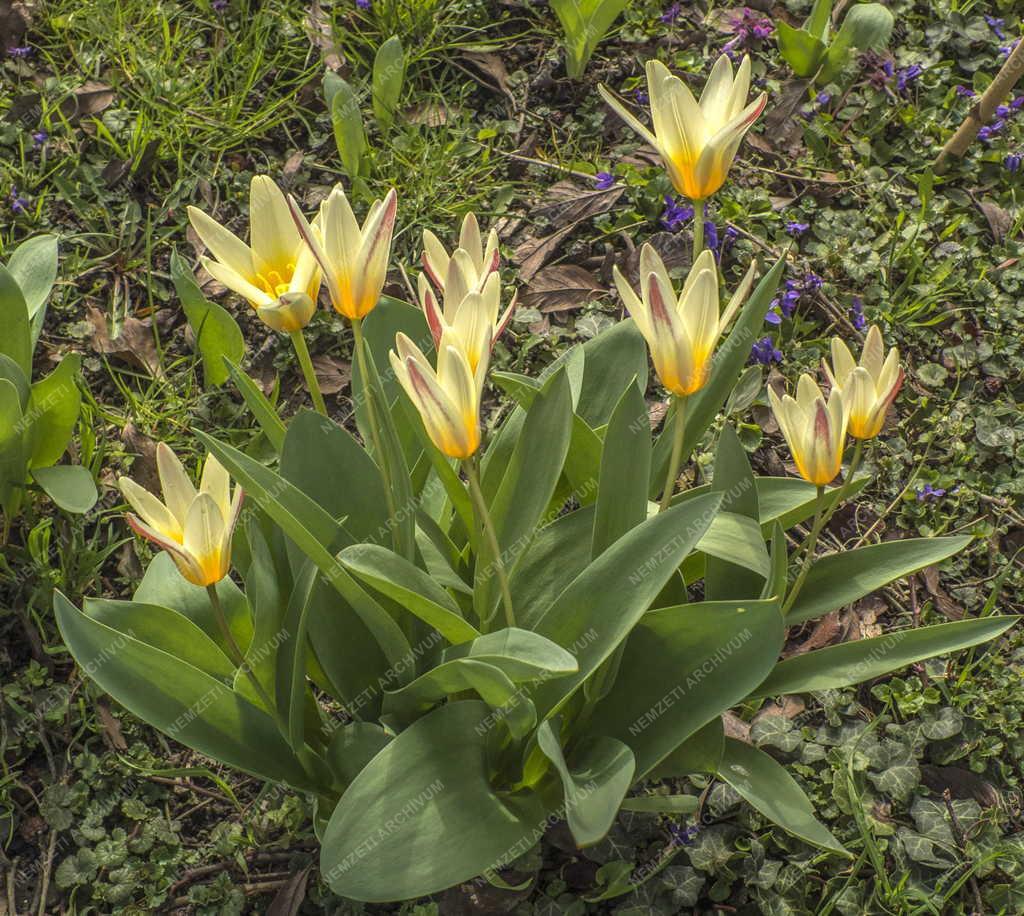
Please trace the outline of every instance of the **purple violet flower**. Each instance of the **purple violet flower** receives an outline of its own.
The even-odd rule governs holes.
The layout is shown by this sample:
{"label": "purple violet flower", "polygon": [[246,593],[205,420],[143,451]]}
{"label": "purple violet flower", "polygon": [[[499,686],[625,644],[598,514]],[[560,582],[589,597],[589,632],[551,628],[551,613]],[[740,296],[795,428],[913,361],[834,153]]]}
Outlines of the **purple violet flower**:
{"label": "purple violet flower", "polygon": [[790,221],[786,223],[785,231],[794,238],[798,238],[804,234],[809,228],[809,224],[796,221]]}
{"label": "purple violet flower", "polygon": [[776,326],[781,325],[782,321],[782,316],[779,311],[778,308],[777,300],[773,300],[772,306],[766,314],[765,319],[766,323]]}
{"label": "purple violet flower", "polygon": [[19,193],[17,187],[12,186],[9,196],[9,201],[12,212],[16,214],[22,214],[27,212],[30,204],[30,200]]}
{"label": "purple violet flower", "polygon": [[937,488],[927,482],[924,486],[916,489],[916,495],[917,501],[921,502],[926,500],[931,501],[937,500],[944,496],[947,492],[945,488]]}
{"label": "purple violet flower", "polygon": [[39,130],[31,134],[34,146],[38,147],[43,145],[49,138],[48,133],[44,130]]}
{"label": "purple violet flower", "polygon": [[674,24],[681,14],[681,4],[678,2],[674,2],[659,18],[662,23],[669,24]]}
{"label": "purple violet flower", "polygon": [[371,7],[371,0],[356,0],[356,4],[360,9],[365,10],[369,10]]}
{"label": "purple violet flower", "polygon": [[17,59],[23,59],[32,55],[33,49],[28,46],[21,46],[19,47],[12,47],[7,50],[8,55]]}
{"label": "purple violet flower", "polygon": [[1004,160],[1004,166],[1010,173],[1015,173],[1020,169],[1022,162],[1022,153],[1011,153],[1006,156]]}
{"label": "purple violet flower", "polygon": [[924,68],[918,64],[914,64],[900,70],[897,75],[897,91],[904,93],[912,83],[917,80],[923,72]]}
{"label": "purple violet flower", "polygon": [[665,198],[665,209],[661,218],[662,225],[669,231],[676,232],[694,216],[694,208],[687,204],[678,202],[668,194]]}
{"label": "purple violet flower", "polygon": [[601,192],[610,188],[614,185],[614,176],[610,173],[606,171],[598,171],[595,176],[595,188]]}
{"label": "purple violet flower", "polygon": [[719,238],[717,228],[714,222],[709,220],[704,220],[704,247],[712,251],[717,259],[719,246]]}
{"label": "purple violet flower", "polygon": [[751,356],[752,361],[765,366],[781,362],[783,357],[782,352],[775,345],[773,339],[769,336],[765,336],[757,341],[752,347]]}
{"label": "purple violet flower", "polygon": [[961,84],[956,86],[955,90],[958,96],[965,98],[973,98],[976,94],[974,90]]}
{"label": "purple violet flower", "polygon": [[853,297],[850,308],[851,322],[857,330],[862,330],[866,327],[867,323],[866,319],[863,313],[863,301],[858,297]]}
{"label": "purple violet flower", "polygon": [[992,31],[999,40],[1005,41],[1007,36],[1006,35],[1002,28],[1005,23],[1005,19],[985,15],[984,18],[986,22]]}

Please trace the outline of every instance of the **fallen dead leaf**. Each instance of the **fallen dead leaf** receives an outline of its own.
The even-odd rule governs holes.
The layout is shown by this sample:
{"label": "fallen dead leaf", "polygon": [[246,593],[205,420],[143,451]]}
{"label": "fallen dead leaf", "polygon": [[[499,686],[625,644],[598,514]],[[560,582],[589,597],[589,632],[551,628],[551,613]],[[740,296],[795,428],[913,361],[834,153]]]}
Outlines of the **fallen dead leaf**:
{"label": "fallen dead leaf", "polygon": [[741,719],[729,710],[722,714],[722,720],[725,736],[749,743],[750,724]]}
{"label": "fallen dead leaf", "polygon": [[504,62],[497,54],[490,52],[465,51],[462,57],[483,75],[487,77],[489,85],[505,94],[514,101],[514,97],[509,86],[509,76]]}
{"label": "fallen dead leaf", "polygon": [[130,317],[125,320],[120,333],[115,340],[110,337],[106,316],[96,308],[90,308],[87,317],[93,327],[91,345],[96,352],[119,359],[142,368],[155,377],[161,376],[162,370],[152,330],[152,319],[138,319]]}
{"label": "fallen dead leaf", "polygon": [[304,153],[300,150],[296,150],[287,159],[282,168],[282,175],[287,178],[295,174],[302,166],[304,159]]}
{"label": "fallen dead leaf", "polygon": [[534,209],[536,213],[548,219],[555,229],[584,220],[609,211],[624,193],[625,188],[620,186],[602,190],[584,189],[572,180],[562,180],[548,188],[543,202]]}
{"label": "fallen dead leaf", "polygon": [[603,296],[606,292],[597,282],[592,273],[581,266],[570,264],[560,264],[543,268],[534,275],[519,300],[524,308],[536,308],[545,313],[566,311],[581,307],[591,300]]}
{"label": "fallen dead leaf", "polygon": [[351,379],[351,363],[328,355],[321,355],[313,358],[312,360],[317,380],[324,395],[336,394],[348,386]]}
{"label": "fallen dead leaf", "polygon": [[123,736],[120,721],[112,713],[108,701],[104,698],[99,698],[96,704],[96,710],[103,728],[104,734],[109,743],[115,750],[122,751],[127,749],[127,743]]}
{"label": "fallen dead leaf", "polygon": [[1012,225],[1012,218],[1008,212],[992,201],[984,200],[978,202],[979,208],[985,217],[994,240],[997,244],[1002,242]]}
{"label": "fallen dead leaf", "polygon": [[114,90],[105,84],[93,81],[89,81],[73,91],[72,95],[63,101],[60,106],[60,112],[67,120],[72,121],[101,113],[113,103],[115,96]]}
{"label": "fallen dead leaf", "polygon": [[335,41],[330,16],[324,13],[320,0],[313,0],[308,11],[303,24],[310,44],[322,52],[325,67],[332,72],[336,72],[342,69],[344,62],[343,53]]}
{"label": "fallen dead leaf", "polygon": [[515,249],[514,260],[519,262],[518,278],[521,283],[528,283],[533,277],[555,254],[561,241],[570,233],[573,227],[570,225],[542,238],[528,238]]}
{"label": "fallen dead leaf", "polygon": [[950,597],[940,584],[938,566],[930,566],[920,571],[918,575],[928,593],[933,599],[935,607],[945,617],[950,620],[961,620],[965,615],[965,609]]}

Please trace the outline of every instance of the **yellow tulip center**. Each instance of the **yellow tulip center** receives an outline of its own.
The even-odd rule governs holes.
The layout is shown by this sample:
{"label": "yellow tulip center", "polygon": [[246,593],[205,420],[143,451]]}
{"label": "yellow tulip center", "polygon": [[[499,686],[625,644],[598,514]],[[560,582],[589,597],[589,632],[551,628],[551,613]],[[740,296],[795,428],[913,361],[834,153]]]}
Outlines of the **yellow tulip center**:
{"label": "yellow tulip center", "polygon": [[257,274],[258,285],[263,291],[275,299],[289,291],[291,280],[296,266],[289,261],[283,272],[274,269],[264,274]]}

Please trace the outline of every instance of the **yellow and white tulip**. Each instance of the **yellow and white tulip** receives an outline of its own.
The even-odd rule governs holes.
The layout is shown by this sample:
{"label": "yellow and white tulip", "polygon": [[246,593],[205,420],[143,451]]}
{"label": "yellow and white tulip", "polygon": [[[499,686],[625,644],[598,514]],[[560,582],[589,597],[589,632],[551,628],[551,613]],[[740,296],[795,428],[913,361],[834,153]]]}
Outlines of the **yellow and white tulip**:
{"label": "yellow and white tulip", "polygon": [[677,296],[663,261],[652,246],[644,244],[640,257],[640,296],[636,294],[617,266],[613,270],[614,280],[627,309],[647,342],[656,371],[662,383],[672,394],[682,397],[692,395],[704,387],[709,377],[715,347],[722,333],[739,309],[753,282],[754,270],[753,264],[724,311],[720,313],[719,288],[717,266],[711,251],[705,250],[699,255],[685,282],[681,293]]}
{"label": "yellow and white tulip", "polygon": [[127,515],[128,523],[137,533],[168,552],[184,577],[197,586],[210,586],[227,576],[230,566],[232,537],[238,518],[243,496],[242,489],[237,486],[231,495],[229,474],[212,454],[206,458],[198,492],[174,453],[164,442],[157,445],[157,464],[163,497],[162,501],[126,476],[118,480],[122,494],[138,515]]}
{"label": "yellow and white tulip", "polygon": [[491,338],[491,327],[480,328],[476,349],[482,356],[473,368],[458,336],[449,331],[442,338],[438,347],[438,360],[436,372],[416,345],[402,332],[396,335],[396,352],[391,350],[390,361],[396,376],[421,416],[426,430],[435,446],[447,456],[459,459],[469,458],[477,451],[481,440],[479,417],[481,397],[489,361],[489,342]]}
{"label": "yellow and white tulip", "polygon": [[341,184],[336,184],[321,206],[318,218],[320,232],[307,224],[293,199],[289,202],[296,226],[306,240],[323,272],[334,309],[349,320],[361,320],[377,305],[386,279],[397,210],[397,193],[392,188],[382,201],[378,199],[372,203],[361,227],[357,221]]}
{"label": "yellow and white tulip", "polygon": [[497,232],[493,228],[489,231],[485,247],[477,219],[471,211],[465,216],[461,227],[458,246],[455,253],[450,256],[444,246],[433,232],[424,229],[423,236],[424,250],[422,254],[422,265],[430,279],[441,293],[446,293],[452,258],[461,250],[465,256],[459,266],[460,278],[467,290],[480,290],[490,274],[498,270],[500,262],[499,242]]}
{"label": "yellow and white tulip", "polygon": [[811,376],[804,373],[799,379],[796,398],[786,395],[781,398],[769,387],[769,398],[774,415],[789,447],[799,473],[807,481],[818,486],[824,486],[831,482],[840,471],[847,428],[847,416],[843,394],[839,389],[833,387],[827,399]]}
{"label": "yellow and white tulip", "polygon": [[658,151],[677,192],[695,201],[702,201],[716,192],[725,181],[742,138],[763,111],[768,97],[764,92],[748,105],[747,98],[750,81],[750,60],[744,57],[734,77],[728,56],[722,55],[716,61],[698,103],[685,83],[659,61],[649,61],[646,66],[653,131],[646,127],[603,86],[599,87],[602,97],[624,120]]}
{"label": "yellow and white tulip", "polygon": [[292,333],[306,326],[314,313],[322,275],[313,255],[294,224],[286,197],[268,176],[254,176],[250,186],[250,245],[246,243],[206,214],[194,207],[187,208],[191,225],[213,257],[201,257],[201,262],[210,275],[247,300],[264,322],[275,330]]}
{"label": "yellow and white tulip", "polygon": [[867,333],[859,363],[855,361],[847,345],[837,337],[831,341],[832,365],[823,359],[823,368],[833,388],[842,391],[849,417],[848,430],[852,437],[863,440],[875,438],[881,431],[888,408],[894,401],[903,383],[904,373],[900,365],[898,350],[894,347],[885,354],[882,336],[879,327],[872,325]]}

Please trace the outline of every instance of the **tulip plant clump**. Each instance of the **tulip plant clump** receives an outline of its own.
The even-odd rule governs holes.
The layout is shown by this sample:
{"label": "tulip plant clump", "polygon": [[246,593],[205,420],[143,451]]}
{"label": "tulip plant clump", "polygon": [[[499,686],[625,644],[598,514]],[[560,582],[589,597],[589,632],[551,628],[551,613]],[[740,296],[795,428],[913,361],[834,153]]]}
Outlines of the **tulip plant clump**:
{"label": "tulip plant clump", "polygon": [[[721,714],[774,696],[845,687],[999,635],[1013,622],[998,615],[906,630],[779,659],[788,628],[820,617],[964,548],[969,537],[895,540],[819,556],[815,542],[835,510],[868,483],[859,465],[901,388],[899,357],[872,327],[858,359],[837,339],[825,372],[828,394],[807,374],[792,395],[769,395],[801,479],[755,476],[735,431],[726,423],[716,434],[711,481],[681,487],[682,472],[733,391],[782,274],[781,260],[755,284],[755,265],[724,304],[717,264],[696,238],[692,267],[680,286],[652,247],[643,246],[638,279],[614,272],[629,318],[560,357],[536,378],[490,369],[491,352],[513,309],[496,237],[467,215],[455,251],[427,231],[416,307],[382,296],[398,206],[393,190],[359,223],[339,186],[311,220],[266,177],[253,181],[249,245],[197,210],[190,218],[212,255],[204,265],[273,328],[292,337],[316,406],[284,422],[238,365],[227,366],[275,454],[270,464],[198,431],[208,454],[198,487],[168,447],[158,449],[162,498],[123,478],[132,527],[160,548],[130,601],[89,599],[81,611],[58,593],[56,615],[70,650],[97,683],[136,715],[204,755],[314,796],[323,875],[336,893],[365,902],[417,898],[478,877],[506,886],[500,874],[560,819],[581,847],[601,840],[621,809],[693,814],[698,797],[649,792],[649,781],[701,773],[719,778],[784,830],[839,857],[848,856],[787,770],[767,753],[724,734]],[[658,150],[677,189],[699,203],[722,186],[741,138],[765,105],[764,96],[747,105],[749,62],[734,75],[725,57],[716,63],[700,101],[659,63],[648,65],[654,132],[614,103]],[[327,417],[302,335],[324,282],[333,307],[353,324],[356,369],[352,392],[358,436]],[[672,403],[661,435],[652,439],[647,409],[648,356]],[[489,436],[481,425],[481,404],[489,384],[507,394],[511,408]]]}

